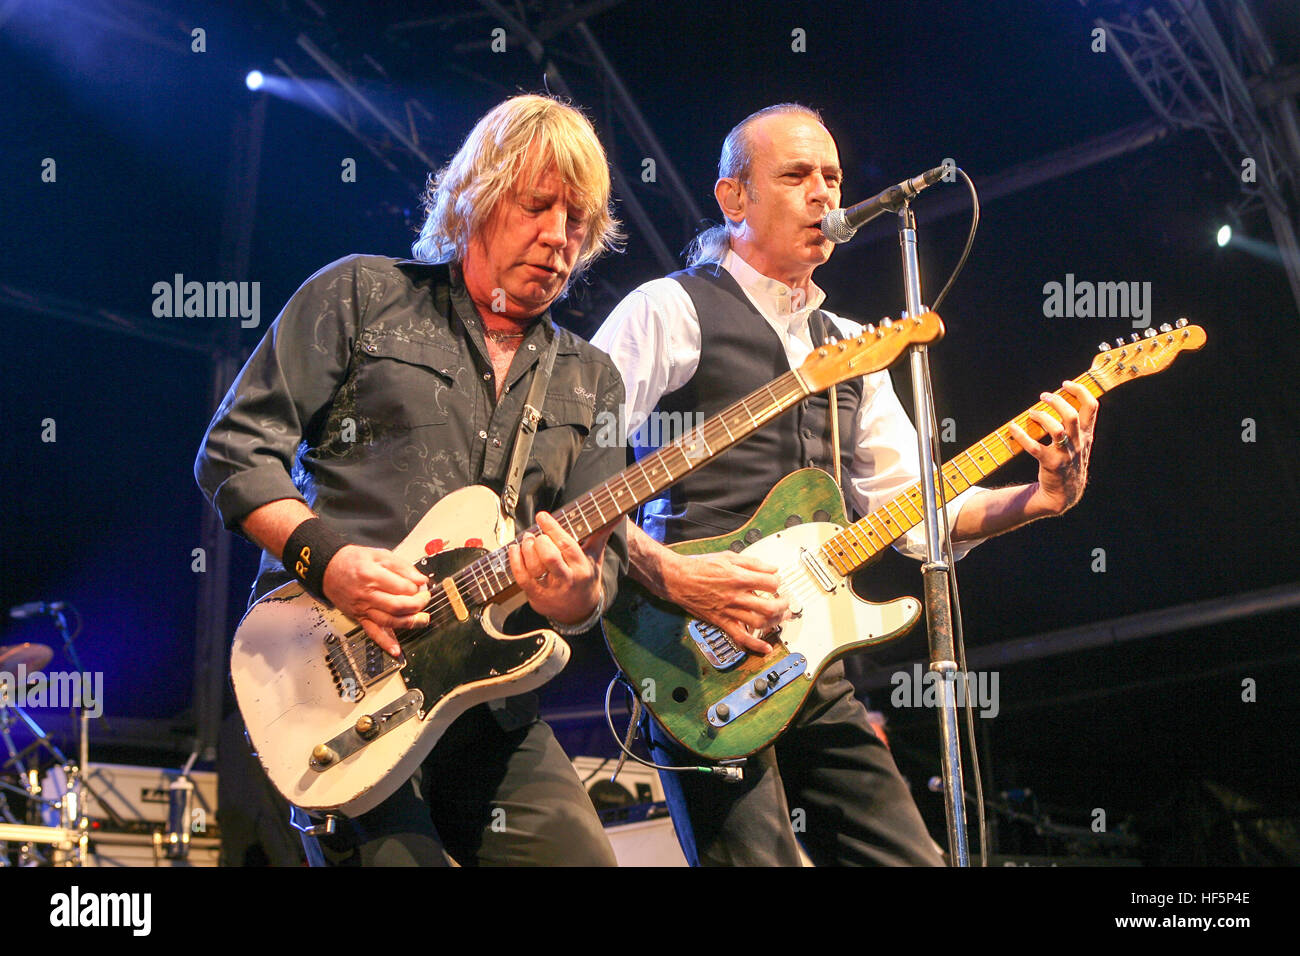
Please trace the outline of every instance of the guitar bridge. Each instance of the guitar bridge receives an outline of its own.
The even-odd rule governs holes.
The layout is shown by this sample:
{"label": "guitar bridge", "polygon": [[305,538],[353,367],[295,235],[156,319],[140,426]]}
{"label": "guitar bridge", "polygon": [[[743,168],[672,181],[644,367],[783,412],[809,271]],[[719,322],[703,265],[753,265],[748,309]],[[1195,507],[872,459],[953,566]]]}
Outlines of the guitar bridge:
{"label": "guitar bridge", "polygon": [[330,634],[325,640],[325,658],[340,698],[354,702],[358,701],[365,696],[365,687],[376,682],[401,666],[402,661],[391,656],[356,628],[341,638],[336,634]]}
{"label": "guitar bridge", "polygon": [[719,627],[697,620],[692,620],[688,626],[688,632],[710,664],[720,672],[732,668],[746,657],[746,652],[734,643],[730,637]]}
{"label": "guitar bridge", "polygon": [[338,694],[341,698],[355,702],[361,699],[365,693],[362,682],[359,678],[353,662],[339,638],[337,634],[330,634],[325,640],[325,659]]}

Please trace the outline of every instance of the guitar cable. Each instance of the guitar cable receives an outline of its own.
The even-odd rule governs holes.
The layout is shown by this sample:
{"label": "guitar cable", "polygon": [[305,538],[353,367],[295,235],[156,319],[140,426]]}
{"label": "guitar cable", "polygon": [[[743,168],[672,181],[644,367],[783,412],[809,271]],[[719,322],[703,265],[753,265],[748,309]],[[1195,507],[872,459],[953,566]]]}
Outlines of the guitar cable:
{"label": "guitar cable", "polygon": [[[951,545],[951,529],[948,522],[946,492],[943,481],[936,483],[939,506],[938,511],[945,528],[945,559],[948,565],[954,644],[957,651],[959,671],[965,684],[964,691],[964,712],[972,775],[972,787],[978,820],[981,866],[988,867],[988,825],[975,731],[973,705],[971,697],[964,641],[964,632],[955,561]],[[966,245],[957,265],[931,307],[936,310],[945,297],[969,256],[978,227],[980,215],[979,199],[973,181],[959,166],[956,170],[961,175],[970,190],[972,201],[972,221]],[[934,393],[927,365],[923,387],[929,398],[930,433],[932,437],[932,454],[936,463],[936,469],[942,475],[942,459],[937,437],[939,433],[936,418]]]}
{"label": "guitar cable", "polygon": [[[669,772],[698,772],[722,777],[725,782],[733,784],[742,782],[744,759],[720,762],[718,766],[673,766],[661,765],[645,759],[632,752],[630,746],[637,735],[637,728],[643,713],[641,699],[620,669],[607,686],[604,709],[607,723],[612,736],[622,752],[611,779],[616,778],[628,758],[646,767]],[[973,181],[959,166],[956,170],[965,181],[972,195],[973,217],[967,240],[960,259],[931,308],[936,309],[945,297],[969,257],[979,222],[979,202]],[[979,815],[983,864],[987,867],[987,837],[984,804],[974,739],[973,714],[969,693],[965,695],[965,705]],[[626,735],[620,738],[612,719],[612,695],[614,686],[621,682],[632,696],[632,706]],[[950,575],[954,606],[954,634],[963,675],[966,667],[955,573],[955,569]],[[938,434],[934,422],[934,403],[931,385],[928,376],[924,386],[931,397],[930,408],[933,436]],[[947,528],[946,503],[940,483],[940,513]],[[950,568],[955,568],[949,537],[946,555]],[[936,448],[935,460],[940,461]]]}
{"label": "guitar cable", "polygon": [[[747,760],[723,761],[717,766],[674,766],[660,765],[636,755],[629,748],[637,733],[637,728],[643,710],[640,697],[620,669],[610,681],[605,694],[605,716],[611,733],[622,752],[612,778],[616,778],[627,758],[652,769],[671,772],[698,772],[721,777],[724,782],[734,784],[743,781],[743,765]],[[625,739],[620,737],[612,720],[612,695],[615,685],[621,682],[633,697],[632,710]]]}

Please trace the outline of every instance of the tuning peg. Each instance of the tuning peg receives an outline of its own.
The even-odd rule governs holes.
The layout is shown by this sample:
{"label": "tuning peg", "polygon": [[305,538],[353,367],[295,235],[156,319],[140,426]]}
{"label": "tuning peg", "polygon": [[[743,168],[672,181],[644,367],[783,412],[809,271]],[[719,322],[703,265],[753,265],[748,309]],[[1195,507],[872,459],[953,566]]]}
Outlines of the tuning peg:
{"label": "tuning peg", "polygon": [[1172,331],[1172,327],[1167,323],[1163,323],[1159,328],[1159,332],[1166,333]]}
{"label": "tuning peg", "polygon": [[888,317],[884,317],[881,322],[881,327],[886,330],[892,328],[893,320]]}
{"label": "tuning peg", "polygon": [[1120,337],[1115,340],[1116,344],[1115,347],[1120,348],[1124,346],[1124,341],[1122,337]]}
{"label": "tuning peg", "polygon": [[1182,329],[1188,325],[1188,320],[1184,317],[1180,317],[1175,324],[1175,328]]}
{"label": "tuning peg", "polygon": [[1140,336],[1136,333],[1131,333],[1130,338],[1131,343],[1138,343]]}
{"label": "tuning peg", "polygon": [[1148,339],[1156,336],[1157,334],[1156,330],[1149,327],[1143,331],[1143,337]]}
{"label": "tuning peg", "polygon": [[864,332],[868,335],[874,335],[875,331],[875,326],[869,323],[865,327]]}
{"label": "tuning peg", "polygon": [[1103,353],[1109,350],[1110,348],[1107,342],[1103,342],[1098,345],[1099,352]]}

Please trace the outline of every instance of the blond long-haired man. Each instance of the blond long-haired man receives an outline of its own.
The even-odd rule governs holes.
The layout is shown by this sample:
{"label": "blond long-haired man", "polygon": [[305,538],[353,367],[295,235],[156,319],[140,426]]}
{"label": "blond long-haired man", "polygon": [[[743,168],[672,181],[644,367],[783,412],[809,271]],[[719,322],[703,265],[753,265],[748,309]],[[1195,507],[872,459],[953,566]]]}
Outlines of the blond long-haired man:
{"label": "blond long-haired man", "polygon": [[[482,117],[451,161],[431,179],[425,200],[428,215],[410,260],[352,255],[323,268],[296,292],[244,367],[209,426],[195,466],[197,480],[226,524],[264,549],[253,599],[294,578],[281,556],[305,539],[327,560],[301,579],[305,589],[351,615],[388,653],[399,653],[398,630],[427,623],[427,580],[389,551],[442,496],[477,483],[501,492],[529,387],[553,344],[555,358],[515,514],[518,528],[538,524],[542,532],[510,550],[511,571],[528,600],[514,631],[549,623],[569,635],[595,629],[627,558],[622,532],[578,545],[547,514],[623,468],[623,449],[596,445],[595,415],[616,412],[624,397],[621,380],[606,356],[550,321],[548,308],[580,273],[622,237],[611,211],[608,161],[591,125],[576,109],[548,97],[529,95],[506,100]],[[394,796],[323,841],[331,862],[367,865],[613,864],[613,854],[588,797],[531,697],[471,708],[453,724],[414,775]]]}

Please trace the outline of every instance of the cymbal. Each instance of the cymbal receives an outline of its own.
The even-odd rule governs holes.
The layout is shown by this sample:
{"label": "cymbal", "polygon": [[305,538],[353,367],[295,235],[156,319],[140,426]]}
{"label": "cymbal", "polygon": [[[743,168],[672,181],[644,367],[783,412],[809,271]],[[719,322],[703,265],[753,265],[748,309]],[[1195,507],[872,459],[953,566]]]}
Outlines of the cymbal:
{"label": "cymbal", "polygon": [[15,673],[20,664],[25,665],[26,674],[32,674],[41,670],[49,663],[53,656],[53,650],[48,645],[29,643],[17,644],[19,645],[0,646],[0,673]]}

